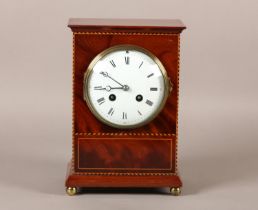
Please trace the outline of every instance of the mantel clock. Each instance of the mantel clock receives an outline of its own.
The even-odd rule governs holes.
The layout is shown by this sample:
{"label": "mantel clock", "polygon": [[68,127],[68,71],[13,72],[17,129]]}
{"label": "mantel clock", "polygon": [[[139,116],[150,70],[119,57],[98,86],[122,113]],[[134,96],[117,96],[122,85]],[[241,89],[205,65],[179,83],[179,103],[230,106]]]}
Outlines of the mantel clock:
{"label": "mantel clock", "polygon": [[68,25],[73,33],[73,129],[72,134],[73,140],[72,159],[68,166],[66,182],[67,193],[74,196],[80,187],[169,187],[172,195],[179,195],[182,184],[178,172],[177,164],[178,126],[178,109],[180,34],[185,27],[180,20],[94,19],[70,19]]}

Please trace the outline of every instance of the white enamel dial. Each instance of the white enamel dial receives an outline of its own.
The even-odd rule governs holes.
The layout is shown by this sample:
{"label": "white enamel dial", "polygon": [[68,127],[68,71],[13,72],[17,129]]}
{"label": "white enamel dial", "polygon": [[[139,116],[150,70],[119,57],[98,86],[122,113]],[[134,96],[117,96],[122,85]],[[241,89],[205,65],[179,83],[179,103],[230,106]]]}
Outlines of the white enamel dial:
{"label": "white enamel dial", "polygon": [[147,123],[157,115],[164,105],[168,94],[168,81],[165,69],[158,59],[149,52],[141,48],[134,46],[121,45],[107,49],[97,56],[91,63],[85,74],[84,83],[84,97],[89,107],[95,116],[104,123],[113,127],[124,128],[135,128]]}

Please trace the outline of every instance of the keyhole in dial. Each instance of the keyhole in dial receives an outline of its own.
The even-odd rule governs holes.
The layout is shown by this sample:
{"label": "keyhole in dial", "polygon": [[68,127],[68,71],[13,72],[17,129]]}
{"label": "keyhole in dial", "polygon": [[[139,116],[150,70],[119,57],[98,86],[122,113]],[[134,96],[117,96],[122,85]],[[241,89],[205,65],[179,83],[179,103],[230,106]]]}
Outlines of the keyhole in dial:
{"label": "keyhole in dial", "polygon": [[136,96],[136,101],[141,102],[143,100],[143,96],[139,94],[139,95]]}
{"label": "keyhole in dial", "polygon": [[114,94],[110,94],[109,97],[110,102],[111,101],[115,101],[116,100],[116,96]]}

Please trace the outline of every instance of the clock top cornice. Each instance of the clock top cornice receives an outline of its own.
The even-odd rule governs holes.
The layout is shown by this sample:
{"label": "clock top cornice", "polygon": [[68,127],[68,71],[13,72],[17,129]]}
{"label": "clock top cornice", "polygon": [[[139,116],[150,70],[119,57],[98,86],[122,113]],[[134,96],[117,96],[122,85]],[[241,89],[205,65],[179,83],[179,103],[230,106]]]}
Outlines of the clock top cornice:
{"label": "clock top cornice", "polygon": [[70,27],[73,32],[101,31],[102,32],[133,32],[154,33],[180,33],[186,28],[182,21],[178,19],[102,19],[82,18],[70,18],[68,23],[68,27]]}

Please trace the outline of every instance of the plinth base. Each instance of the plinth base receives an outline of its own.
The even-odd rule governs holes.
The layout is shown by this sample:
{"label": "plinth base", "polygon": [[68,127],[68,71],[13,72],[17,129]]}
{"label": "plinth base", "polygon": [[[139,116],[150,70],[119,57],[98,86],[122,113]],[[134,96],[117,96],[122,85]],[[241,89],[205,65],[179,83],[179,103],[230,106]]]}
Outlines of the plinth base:
{"label": "plinth base", "polygon": [[[178,175],[139,175],[135,176],[123,175],[92,175],[76,174],[73,170],[70,163],[68,164],[66,180],[65,184],[69,195],[73,195],[77,193],[78,188],[94,187],[99,187],[103,188],[110,187],[116,187],[114,188],[123,187],[127,188],[130,187],[145,188],[151,187],[149,188],[158,187],[169,187],[175,189],[179,189],[182,187],[182,183]],[[172,191],[171,194],[179,194],[177,193],[172,193],[175,191]]]}

